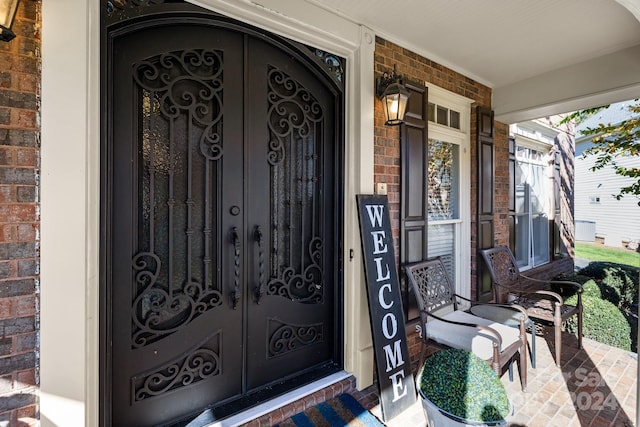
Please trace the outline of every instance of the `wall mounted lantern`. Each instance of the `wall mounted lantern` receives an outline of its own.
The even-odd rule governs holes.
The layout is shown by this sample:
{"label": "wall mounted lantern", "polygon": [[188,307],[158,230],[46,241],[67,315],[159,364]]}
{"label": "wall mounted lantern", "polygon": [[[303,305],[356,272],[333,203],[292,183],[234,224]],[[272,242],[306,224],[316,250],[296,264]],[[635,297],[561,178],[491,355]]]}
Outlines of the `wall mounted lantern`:
{"label": "wall mounted lantern", "polygon": [[382,100],[386,120],[384,125],[393,126],[403,124],[407,103],[410,93],[402,82],[402,75],[397,74],[395,65],[392,73],[385,72],[381,76],[377,78],[376,85],[376,94],[378,98]]}
{"label": "wall mounted lantern", "polygon": [[0,0],[0,40],[3,41],[8,42],[15,38],[15,34],[11,29],[16,13],[19,1],[20,0]]}

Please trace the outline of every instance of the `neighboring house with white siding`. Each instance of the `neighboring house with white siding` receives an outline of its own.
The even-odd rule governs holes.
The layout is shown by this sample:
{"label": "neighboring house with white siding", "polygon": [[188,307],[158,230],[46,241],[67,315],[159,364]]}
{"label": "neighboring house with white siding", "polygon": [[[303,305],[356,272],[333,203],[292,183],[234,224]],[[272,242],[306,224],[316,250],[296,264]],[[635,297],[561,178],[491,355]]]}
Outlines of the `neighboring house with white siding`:
{"label": "neighboring house with white siding", "polygon": [[[618,123],[630,117],[629,107],[635,101],[627,101],[611,105],[577,126],[576,131],[575,174],[575,207],[576,241],[602,241],[606,246],[620,247],[629,246],[635,249],[640,241],[640,208],[637,197],[627,195],[618,201],[615,197],[623,187],[631,184],[635,180],[617,175],[611,165],[593,172],[591,169],[597,160],[595,155],[587,155],[583,153],[593,145],[591,136],[582,135],[581,130],[595,128],[601,123],[606,125]],[[617,165],[625,167],[640,167],[640,156],[616,158]]]}

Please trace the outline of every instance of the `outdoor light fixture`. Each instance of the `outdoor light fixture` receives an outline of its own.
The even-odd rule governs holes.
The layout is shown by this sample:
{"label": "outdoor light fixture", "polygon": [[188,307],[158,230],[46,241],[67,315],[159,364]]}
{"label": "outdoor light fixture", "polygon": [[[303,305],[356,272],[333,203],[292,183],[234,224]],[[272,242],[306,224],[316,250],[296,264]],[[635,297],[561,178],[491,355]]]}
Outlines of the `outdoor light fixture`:
{"label": "outdoor light fixture", "polygon": [[393,126],[403,124],[407,103],[410,93],[406,88],[402,82],[402,76],[396,73],[396,66],[394,63],[394,68],[392,73],[385,72],[384,74],[377,78],[376,85],[376,94],[378,98],[382,100],[386,120],[384,125]]}
{"label": "outdoor light fixture", "polygon": [[20,0],[0,0],[0,40],[3,41],[8,42],[15,38],[15,35],[11,29],[16,13],[19,1]]}

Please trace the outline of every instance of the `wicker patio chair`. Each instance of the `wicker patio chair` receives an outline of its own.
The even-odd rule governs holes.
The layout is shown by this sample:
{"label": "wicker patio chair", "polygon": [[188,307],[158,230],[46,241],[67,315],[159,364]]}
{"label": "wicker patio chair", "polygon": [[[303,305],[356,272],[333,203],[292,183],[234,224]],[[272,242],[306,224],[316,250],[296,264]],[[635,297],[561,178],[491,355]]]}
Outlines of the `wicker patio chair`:
{"label": "wicker patio chair", "polygon": [[520,318],[520,328],[515,328],[473,315],[459,308],[459,300],[466,301],[470,306],[471,300],[456,294],[445,267],[440,257],[403,266],[415,293],[420,312],[422,334],[420,364],[423,362],[426,344],[441,348],[456,348],[472,352],[489,363],[494,371],[501,377],[505,365],[509,365],[509,372],[512,379],[512,361],[519,352],[519,367],[522,390],[526,391],[527,381],[526,352],[527,344],[525,331],[526,311],[513,305],[500,306],[513,310],[519,310]]}
{"label": "wicker patio chair", "polygon": [[[487,266],[494,285],[494,295],[496,302],[502,303],[507,302],[517,304],[525,309],[530,319],[539,324],[546,325],[552,325],[554,330],[555,358],[558,367],[561,363],[561,337],[562,323],[571,316],[577,315],[579,349],[582,348],[582,327],[583,321],[582,286],[575,282],[567,281],[541,280],[521,274],[514,256],[508,246],[498,246],[493,248],[481,250],[481,254]],[[552,285],[563,287],[572,287],[577,294],[577,302],[575,306],[566,304],[558,293],[551,290]]]}

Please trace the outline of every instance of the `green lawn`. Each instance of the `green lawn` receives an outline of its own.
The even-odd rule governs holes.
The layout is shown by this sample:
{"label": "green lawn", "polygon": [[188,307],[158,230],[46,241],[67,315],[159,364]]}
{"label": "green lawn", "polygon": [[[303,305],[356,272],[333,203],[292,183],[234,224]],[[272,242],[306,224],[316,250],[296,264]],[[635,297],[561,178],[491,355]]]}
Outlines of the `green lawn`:
{"label": "green lawn", "polygon": [[580,243],[575,242],[575,257],[593,261],[602,261],[628,265],[636,267],[640,267],[640,253],[627,250],[610,248],[599,245]]}

